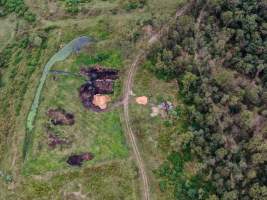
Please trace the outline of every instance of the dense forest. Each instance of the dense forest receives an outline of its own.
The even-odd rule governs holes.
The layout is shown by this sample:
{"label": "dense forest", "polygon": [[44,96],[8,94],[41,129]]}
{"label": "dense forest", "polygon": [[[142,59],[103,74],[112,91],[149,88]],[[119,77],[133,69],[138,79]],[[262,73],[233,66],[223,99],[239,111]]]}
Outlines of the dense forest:
{"label": "dense forest", "polygon": [[[153,50],[149,55],[150,65],[149,69],[155,73],[159,78],[167,80],[177,80],[179,85],[178,98],[182,101],[184,106],[179,109],[180,116],[184,121],[183,131],[187,135],[179,147],[173,145],[165,162],[158,171],[161,180],[160,184],[162,191],[167,187],[173,187],[174,195],[177,199],[199,199],[248,200],[252,199],[259,200],[267,199],[267,53],[267,2],[263,0],[200,0],[193,2],[186,15],[180,17],[174,22],[166,37]],[[201,166],[193,176],[189,177],[183,172],[186,164],[191,161],[198,162]],[[177,135],[176,140],[183,133],[173,133]]]}

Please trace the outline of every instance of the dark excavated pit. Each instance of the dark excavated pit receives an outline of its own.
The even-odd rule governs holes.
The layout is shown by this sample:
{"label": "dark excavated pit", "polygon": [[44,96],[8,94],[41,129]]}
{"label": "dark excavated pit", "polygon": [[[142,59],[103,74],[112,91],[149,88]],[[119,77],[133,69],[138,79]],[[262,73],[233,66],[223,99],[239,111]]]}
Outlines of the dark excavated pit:
{"label": "dark excavated pit", "polygon": [[75,122],[74,115],[71,113],[66,112],[64,109],[58,108],[56,109],[49,109],[47,113],[48,117],[50,118],[53,125],[73,125]]}
{"label": "dark excavated pit", "polygon": [[113,89],[114,81],[119,78],[118,74],[118,70],[104,68],[98,65],[95,66],[90,68],[83,68],[80,70],[80,74],[88,78],[88,81],[80,87],[79,94],[81,100],[84,106],[85,107],[92,110],[96,112],[97,112],[105,111],[92,103],[95,95],[98,94],[111,94],[113,93]]}
{"label": "dark excavated pit", "polygon": [[115,80],[119,78],[118,75],[118,70],[112,69],[103,68],[103,67],[99,65],[95,65],[95,66],[88,68],[83,68],[80,70],[80,74],[85,76],[89,78],[91,80],[98,80],[96,79],[106,80],[108,79]]}
{"label": "dark excavated pit", "polygon": [[89,153],[84,153],[77,155],[73,155],[68,158],[67,163],[72,166],[80,166],[78,167],[82,166],[83,162],[86,161],[92,160],[94,157],[94,155],[92,153],[88,152]]}

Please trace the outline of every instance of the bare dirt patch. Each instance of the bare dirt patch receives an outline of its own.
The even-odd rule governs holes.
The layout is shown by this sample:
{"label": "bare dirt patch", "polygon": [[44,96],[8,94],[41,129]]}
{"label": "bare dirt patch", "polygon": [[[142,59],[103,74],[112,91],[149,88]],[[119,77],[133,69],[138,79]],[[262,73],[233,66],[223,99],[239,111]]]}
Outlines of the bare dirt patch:
{"label": "bare dirt patch", "polygon": [[112,101],[110,100],[112,99],[108,96],[106,95],[102,95],[96,94],[98,95],[94,95],[93,101],[92,103],[96,106],[103,110],[104,109],[108,108],[107,107],[108,102]]}
{"label": "bare dirt patch", "polygon": [[144,96],[140,96],[142,97],[137,97],[136,100],[137,103],[141,105],[147,105],[148,103],[148,97]]}

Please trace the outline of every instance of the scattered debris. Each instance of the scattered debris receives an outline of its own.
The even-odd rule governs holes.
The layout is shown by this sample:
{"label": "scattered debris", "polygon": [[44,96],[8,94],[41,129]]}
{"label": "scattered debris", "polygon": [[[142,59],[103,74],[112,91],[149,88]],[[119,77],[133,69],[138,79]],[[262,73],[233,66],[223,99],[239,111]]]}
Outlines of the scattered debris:
{"label": "scattered debris", "polygon": [[147,105],[148,101],[148,98],[145,96],[140,96],[142,97],[137,97],[136,100],[137,103],[141,105]]}
{"label": "scattered debris", "polygon": [[93,154],[89,152],[90,153],[83,153],[79,155],[73,155],[68,158],[67,162],[69,165],[76,166],[82,166],[83,162],[84,161],[88,161],[93,159],[94,157],[94,155]]}
{"label": "scattered debris", "polygon": [[172,103],[168,101],[165,101],[159,105],[159,108],[167,112],[168,112],[174,109],[174,107]]}
{"label": "scattered debris", "polygon": [[68,113],[63,109],[57,108],[59,109],[49,109],[49,112],[48,110],[47,114],[51,119],[52,124],[57,125],[73,125],[75,122],[74,115],[70,113]]}
{"label": "scattered debris", "polygon": [[106,109],[107,107],[107,103],[111,101],[111,98],[108,96],[107,95],[103,95],[97,94],[98,95],[94,95],[93,102],[94,105],[97,106],[101,109]]}
{"label": "scattered debris", "polygon": [[112,94],[113,92],[113,87],[114,79],[115,81],[118,77],[118,70],[108,69],[103,68],[99,65],[97,65],[91,68],[83,68],[80,70],[80,74],[87,77],[89,79],[86,83],[81,86],[79,93],[80,98],[84,106],[93,110],[94,111],[99,112],[104,110],[107,108],[107,104],[110,100],[111,101],[110,97],[103,95],[106,94]]}
{"label": "scattered debris", "polygon": [[153,106],[152,109],[152,113],[150,115],[151,117],[155,117],[159,115],[164,118],[165,118],[170,111],[174,109],[174,107],[172,103],[168,101],[165,101],[163,102],[157,106]]}

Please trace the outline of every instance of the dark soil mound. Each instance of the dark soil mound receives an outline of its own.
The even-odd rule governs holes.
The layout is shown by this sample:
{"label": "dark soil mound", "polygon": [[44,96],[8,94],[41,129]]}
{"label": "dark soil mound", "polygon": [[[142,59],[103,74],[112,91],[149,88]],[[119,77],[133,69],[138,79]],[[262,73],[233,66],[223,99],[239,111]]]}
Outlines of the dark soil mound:
{"label": "dark soil mound", "polygon": [[82,166],[83,162],[84,161],[88,161],[93,159],[94,157],[94,155],[93,154],[89,152],[90,153],[83,153],[79,155],[73,155],[68,158],[67,162],[69,165],[76,166]]}
{"label": "dark soil mound", "polygon": [[51,118],[51,122],[55,125],[73,125],[75,122],[74,115],[70,113],[67,113],[65,110],[61,109],[50,109],[47,113],[47,115]]}
{"label": "dark soil mound", "polygon": [[113,86],[114,80],[118,79],[118,70],[102,68],[98,65],[91,68],[83,68],[80,70],[80,74],[85,76],[89,78],[89,81],[81,86],[79,93],[80,98],[84,106],[93,110],[97,112],[104,111],[97,106],[96,106],[92,103],[95,95],[98,94],[112,94],[113,92]]}
{"label": "dark soil mound", "polygon": [[114,80],[118,79],[118,70],[111,69],[107,69],[100,66],[101,65],[97,65],[90,68],[83,68],[80,70],[80,74],[86,76],[91,80],[95,80],[100,79],[104,80],[109,79]]}

